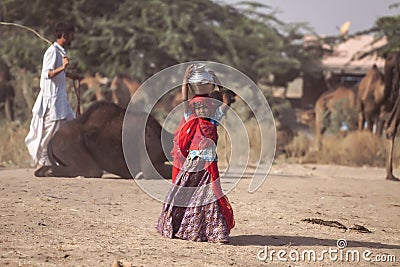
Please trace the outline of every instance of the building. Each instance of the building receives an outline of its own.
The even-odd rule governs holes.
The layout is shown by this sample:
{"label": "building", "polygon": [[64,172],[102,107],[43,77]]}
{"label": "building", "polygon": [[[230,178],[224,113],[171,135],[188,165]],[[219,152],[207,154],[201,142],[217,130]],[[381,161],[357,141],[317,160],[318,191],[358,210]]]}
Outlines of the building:
{"label": "building", "polygon": [[330,89],[339,84],[351,86],[359,82],[374,64],[383,72],[384,64],[384,58],[378,55],[379,50],[383,48],[387,43],[386,37],[376,37],[372,35],[359,35],[347,39],[344,41],[338,41],[338,38],[326,39],[322,39],[323,43],[315,37],[305,37],[304,42],[304,46],[312,46],[319,45],[322,49],[324,54],[321,60],[313,63],[304,71],[299,79],[301,79],[289,84],[286,93],[287,98],[292,100],[297,107],[306,108],[313,108],[316,101],[323,92]]}

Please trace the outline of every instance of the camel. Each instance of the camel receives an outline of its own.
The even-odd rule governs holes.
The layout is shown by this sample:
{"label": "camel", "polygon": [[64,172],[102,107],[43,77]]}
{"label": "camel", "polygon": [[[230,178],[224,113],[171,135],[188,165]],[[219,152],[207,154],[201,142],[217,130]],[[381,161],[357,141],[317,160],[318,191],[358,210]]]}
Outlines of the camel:
{"label": "camel", "polygon": [[[318,149],[322,148],[321,140],[322,136],[328,127],[326,127],[332,123],[331,119],[340,115],[343,115],[343,119],[342,121],[351,127],[351,111],[353,111],[355,106],[355,95],[354,88],[351,88],[343,86],[338,86],[335,90],[325,91],[317,100],[315,106],[315,125],[317,148]],[[338,129],[340,126],[338,124]]]}
{"label": "camel", "polygon": [[364,129],[365,122],[367,122],[367,130],[372,132],[374,122],[376,122],[376,129],[375,134],[381,136],[383,131],[384,116],[386,114],[384,105],[385,103],[385,97],[387,97],[387,92],[385,92],[385,84],[383,74],[379,70],[375,64],[372,67],[360,82],[357,92],[357,96],[356,101],[358,117],[358,128],[360,131]]}
{"label": "camel", "polygon": [[0,102],[4,102],[5,114],[7,120],[12,121],[14,120],[14,112],[13,105],[15,93],[14,94],[14,89],[11,85],[11,76],[9,72],[8,66],[2,61],[0,59]]}
{"label": "camel", "polygon": [[[112,93],[112,102],[124,108],[128,106],[132,96],[136,93],[139,88],[141,84],[127,75],[123,74],[117,74],[113,79],[110,86],[110,89]],[[170,112],[173,108],[182,102],[181,97],[180,90],[173,90],[162,97],[155,105],[154,110],[166,112]],[[145,102],[143,95],[141,91],[141,95],[136,97],[136,101],[141,101]]]}
{"label": "camel", "polygon": [[[182,103],[182,97],[180,91],[174,90],[165,95],[158,101],[154,107],[154,110],[161,110],[168,113],[169,112],[174,108],[181,103]],[[236,98],[236,94],[231,90],[226,88],[221,91],[217,90],[212,91],[209,96],[221,102],[222,102],[222,91],[225,92],[228,98],[228,102],[231,104],[235,102],[236,101],[235,96]],[[189,92],[189,98],[191,98],[195,95],[193,93]]]}
{"label": "camel", "polygon": [[385,65],[384,72],[385,78],[385,84],[387,95],[386,108],[390,111],[388,119],[385,125],[386,135],[390,142],[389,149],[387,150],[386,163],[386,179],[394,181],[400,181],[398,178],[393,175],[393,155],[394,143],[400,121],[400,95],[399,91],[400,75],[400,52],[396,52],[385,57]]}
{"label": "camel", "polygon": [[[117,74],[113,79],[110,86],[110,90],[112,91],[112,102],[124,108],[128,106],[132,96],[136,93],[139,88],[141,84],[135,80],[124,74]],[[159,100],[155,105],[153,111],[159,111],[169,113],[171,110],[182,102],[180,87],[179,90],[175,89],[171,91],[163,96]],[[230,104],[234,102],[234,97],[237,95],[232,91],[227,89],[228,96],[230,100]],[[219,91],[214,91],[216,92],[212,97],[222,101],[222,97],[219,93]],[[136,101],[144,101],[144,97],[143,94],[136,98]],[[194,95],[190,93],[190,98]],[[137,102],[138,106],[141,105]]]}
{"label": "camel", "polygon": [[110,86],[110,90],[112,91],[112,102],[122,107],[123,108],[127,108],[131,99],[131,96],[137,91],[140,86],[139,82],[131,78],[127,75],[123,74],[117,74],[113,79]]}
{"label": "camel", "polygon": [[[104,171],[126,178],[130,178],[141,172],[145,178],[156,178],[161,176],[167,178],[171,178],[171,165],[165,164],[167,158],[161,148],[161,133],[170,147],[166,147],[165,151],[171,151],[173,136],[164,130],[150,114],[146,123],[147,114],[142,112],[130,112],[112,103],[101,101],[95,103],[79,117],[63,124],[50,141],[48,145],[48,153],[52,166],[43,167],[34,173],[38,176],[71,177],[81,176],[88,177],[101,177]],[[131,152],[136,154],[139,161],[130,163],[130,169],[128,169],[124,156],[122,142],[122,130],[123,122],[125,127],[131,127],[130,138],[135,141]],[[146,124],[145,139],[146,147],[139,145],[144,130],[137,126]],[[147,163],[147,154],[157,172]],[[125,112],[128,116],[124,121]]]}
{"label": "camel", "polygon": [[84,99],[86,95],[89,94],[90,101],[100,101],[104,100],[107,101],[111,101],[111,96],[109,96],[102,90],[102,86],[106,86],[108,83],[108,78],[104,76],[97,72],[93,75],[90,73],[85,74],[84,78],[80,81],[82,98],[83,97]]}
{"label": "camel", "polygon": [[[158,177],[171,178],[172,166],[166,163],[168,158],[163,151],[171,152],[173,145],[173,135],[162,128],[156,119],[151,115],[138,111],[127,111],[116,104],[104,101],[100,101],[95,103],[79,117],[73,120],[65,122],[51,139],[48,145],[48,155],[52,165],[44,167],[35,172],[36,176],[72,177],[80,176],[89,177],[101,177],[104,171],[126,178],[137,177],[139,173],[145,178],[153,178]],[[130,151],[123,151],[122,142],[122,126],[130,130],[128,139]],[[123,152],[132,154],[138,161],[132,162],[127,166]],[[228,106],[235,101],[235,94],[227,89]],[[141,143],[143,130],[139,125],[145,125],[145,148]],[[210,96],[222,101],[222,92],[215,92]],[[147,158],[149,158],[152,164],[148,163]],[[161,135],[164,140],[161,142]]]}

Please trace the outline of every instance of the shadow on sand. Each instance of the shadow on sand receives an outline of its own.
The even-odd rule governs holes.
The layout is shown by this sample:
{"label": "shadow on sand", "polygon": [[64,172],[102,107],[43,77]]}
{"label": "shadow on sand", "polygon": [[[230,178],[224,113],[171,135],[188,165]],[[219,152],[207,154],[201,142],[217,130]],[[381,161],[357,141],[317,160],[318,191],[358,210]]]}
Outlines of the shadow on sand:
{"label": "shadow on sand", "polygon": [[[239,235],[237,236],[231,236],[229,245],[236,246],[249,246],[253,245],[258,246],[289,246],[287,245],[296,246],[319,246],[336,247],[337,240],[331,239],[323,239],[311,237],[301,236],[280,236],[244,235]],[[347,240],[347,247],[362,247],[380,249],[400,249],[400,245],[385,244],[376,242],[369,242],[359,241]]]}

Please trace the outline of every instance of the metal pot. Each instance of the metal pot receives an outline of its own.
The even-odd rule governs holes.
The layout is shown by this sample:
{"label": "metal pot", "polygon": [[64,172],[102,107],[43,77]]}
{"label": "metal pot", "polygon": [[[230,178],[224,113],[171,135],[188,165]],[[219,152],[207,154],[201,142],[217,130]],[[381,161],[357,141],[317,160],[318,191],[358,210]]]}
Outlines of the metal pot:
{"label": "metal pot", "polygon": [[205,65],[203,64],[197,64],[193,66],[193,71],[191,74],[188,79],[189,86],[192,92],[196,95],[200,95],[209,94],[213,91],[215,86],[215,82],[213,76],[210,72],[205,69]]}
{"label": "metal pot", "polygon": [[189,87],[191,90],[193,94],[197,95],[201,95],[210,94],[214,89],[215,85],[211,83],[202,84],[200,83],[189,83]]}

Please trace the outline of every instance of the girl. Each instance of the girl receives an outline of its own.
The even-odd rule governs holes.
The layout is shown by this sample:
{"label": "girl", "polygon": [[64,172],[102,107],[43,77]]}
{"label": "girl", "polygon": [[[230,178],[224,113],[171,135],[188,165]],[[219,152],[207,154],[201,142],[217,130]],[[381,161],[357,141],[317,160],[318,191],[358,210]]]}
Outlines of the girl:
{"label": "girl", "polygon": [[[184,118],[175,133],[173,154],[174,158],[173,185],[167,195],[158,223],[157,229],[163,236],[171,238],[178,238],[195,241],[221,242],[225,243],[229,242],[229,232],[234,226],[233,212],[228,200],[223,194],[220,184],[217,162],[216,148],[218,136],[217,131],[217,121],[220,120],[227,108],[228,98],[223,94],[223,103],[213,114],[214,106],[209,96],[196,96],[188,102],[188,80],[194,65],[190,65],[186,70],[182,87],[182,97],[184,104]],[[208,80],[209,84],[203,82],[203,85],[214,87],[214,81]]]}

